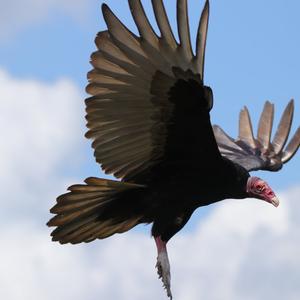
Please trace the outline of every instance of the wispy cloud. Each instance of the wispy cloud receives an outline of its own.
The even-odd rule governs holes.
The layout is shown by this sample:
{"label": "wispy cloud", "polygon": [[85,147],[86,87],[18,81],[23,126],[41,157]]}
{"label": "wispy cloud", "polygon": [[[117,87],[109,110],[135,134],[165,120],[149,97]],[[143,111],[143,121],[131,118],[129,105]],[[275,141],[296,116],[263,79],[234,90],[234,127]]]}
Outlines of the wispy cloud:
{"label": "wispy cloud", "polygon": [[[78,160],[80,154],[83,131],[83,103],[76,87],[69,80],[61,80],[51,84],[13,78],[4,71],[0,71],[0,83],[1,97],[0,102],[1,120],[0,174],[1,186],[0,235],[1,239],[0,256],[0,298],[16,300],[59,299],[71,300],[122,299],[138,300],[167,299],[154,269],[156,254],[155,245],[149,236],[134,231],[105,240],[77,246],[56,244],[50,241],[49,230],[45,225],[48,217],[48,209],[54,202],[55,197],[70,180],[65,167]],[[198,224],[193,232],[176,235],[169,243],[174,298],[179,300],[190,299],[230,300],[249,299],[295,300],[300,298],[300,264],[299,251],[300,247],[299,218],[300,205],[299,198],[300,190],[299,186],[280,193],[281,204],[278,209],[257,200],[230,200],[217,204],[209,216]]]}
{"label": "wispy cloud", "polygon": [[16,33],[21,32],[29,26],[45,21],[52,12],[67,14],[78,19],[82,19],[88,10],[89,0],[78,0],[74,1],[70,0],[46,0],[42,1],[38,0],[13,0],[9,1],[2,1],[0,13],[0,42],[11,39]]}

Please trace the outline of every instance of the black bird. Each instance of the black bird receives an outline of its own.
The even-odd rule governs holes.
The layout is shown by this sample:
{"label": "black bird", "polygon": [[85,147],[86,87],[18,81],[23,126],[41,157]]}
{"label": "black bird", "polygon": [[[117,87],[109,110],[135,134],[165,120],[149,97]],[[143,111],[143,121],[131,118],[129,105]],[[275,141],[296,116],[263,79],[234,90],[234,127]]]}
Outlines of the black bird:
{"label": "black bird", "polygon": [[104,3],[102,7],[103,14],[108,30],[100,32],[96,38],[97,51],[91,55],[93,70],[88,73],[89,84],[86,91],[92,96],[86,100],[87,138],[92,138],[95,157],[105,173],[112,174],[121,181],[93,178],[87,178],[84,184],[73,185],[68,188],[69,192],[58,197],[57,203],[50,211],[56,215],[48,222],[48,226],[57,226],[52,233],[53,241],[76,244],[105,238],[117,233],[122,233],[141,223],[153,223],[152,232],[158,251],[157,263],[158,273],[171,299],[170,269],[166,246],[168,240],[186,224],[196,208],[229,198],[257,198],[278,206],[279,202],[269,185],[261,179],[249,176],[249,171],[256,170],[278,171],[297,152],[300,142],[300,127],[285,148],[291,126],[294,107],[292,100],[284,112],[273,140],[270,142],[274,110],[273,104],[266,102],[258,127],[258,135],[255,139],[247,107],[241,110],[238,139],[232,139],[218,126],[211,126],[209,113],[213,106],[213,94],[211,88],[204,85],[204,62],[209,13],[209,1],[206,1],[201,17],[196,42],[196,54],[192,51],[187,10],[187,0],[177,0],[177,17],[179,42],[174,38],[162,0],[151,0],[160,34],[155,33],[146,16],[140,0],[129,0],[129,6],[140,36],[129,31]]}

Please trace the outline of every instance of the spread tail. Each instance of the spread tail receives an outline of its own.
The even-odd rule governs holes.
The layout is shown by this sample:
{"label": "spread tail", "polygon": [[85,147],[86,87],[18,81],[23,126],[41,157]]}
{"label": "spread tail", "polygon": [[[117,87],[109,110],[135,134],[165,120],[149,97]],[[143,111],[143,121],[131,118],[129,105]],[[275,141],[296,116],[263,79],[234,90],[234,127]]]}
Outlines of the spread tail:
{"label": "spread tail", "polygon": [[62,244],[69,243],[76,244],[82,242],[89,242],[96,239],[102,239],[110,236],[116,233],[121,233],[129,230],[141,222],[143,215],[138,206],[138,201],[137,196],[146,186],[91,177],[85,180],[85,184],[79,184],[73,185],[68,188],[69,192],[58,197],[56,205],[49,212],[56,214],[46,225],[56,227],[51,234],[53,241],[58,241]]}

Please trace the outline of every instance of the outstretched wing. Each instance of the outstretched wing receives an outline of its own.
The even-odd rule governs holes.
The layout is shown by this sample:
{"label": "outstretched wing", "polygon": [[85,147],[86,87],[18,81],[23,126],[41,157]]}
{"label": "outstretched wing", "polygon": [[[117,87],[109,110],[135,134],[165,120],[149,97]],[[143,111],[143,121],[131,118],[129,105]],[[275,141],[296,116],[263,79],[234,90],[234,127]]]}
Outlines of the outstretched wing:
{"label": "outstretched wing", "polygon": [[273,125],[274,111],[274,105],[267,101],[264,106],[260,119],[258,127],[257,137],[254,138],[250,116],[247,107],[241,110],[239,122],[239,137],[235,140],[229,136],[217,125],[213,126],[214,132],[221,154],[231,160],[241,165],[249,171],[256,170],[262,170],[277,171],[281,169],[284,163],[288,162],[296,153],[300,144],[300,126],[285,148],[287,142],[292,124],[294,108],[294,102],[292,99],[285,109],[272,142],[271,141],[271,134]]}
{"label": "outstretched wing", "polygon": [[135,35],[127,29],[105,4],[101,7],[108,30],[98,34],[96,41],[98,49],[91,57],[91,62],[94,68],[88,75],[90,83],[87,87],[87,92],[93,96],[86,100],[87,122],[88,131],[86,137],[94,139],[92,146],[95,150],[96,161],[100,163],[104,171],[124,180],[135,181],[137,177],[159,163],[169,161],[179,162],[185,160],[193,160],[196,156],[205,157],[208,163],[217,161],[216,157],[221,156],[218,150],[209,119],[209,111],[212,106],[212,97],[211,90],[203,85],[203,69],[209,9],[209,4],[207,0],[201,17],[196,44],[196,55],[193,54],[191,45],[187,11],[187,0],[177,0],[177,16],[179,39],[179,44],[175,39],[164,8],[162,0],[151,0],[161,36],[157,36],[150,24],[144,11],[140,0],[129,0],[130,9],[141,37]]}

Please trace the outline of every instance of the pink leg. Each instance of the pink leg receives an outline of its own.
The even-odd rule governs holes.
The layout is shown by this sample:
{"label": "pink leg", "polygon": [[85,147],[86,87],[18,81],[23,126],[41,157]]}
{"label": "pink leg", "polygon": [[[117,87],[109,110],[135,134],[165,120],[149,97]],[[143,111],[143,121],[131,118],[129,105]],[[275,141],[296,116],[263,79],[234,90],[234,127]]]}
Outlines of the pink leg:
{"label": "pink leg", "polygon": [[156,244],[158,253],[156,266],[158,275],[162,279],[163,285],[167,292],[167,296],[171,299],[172,299],[172,295],[170,286],[170,278],[171,280],[170,271],[170,267],[167,250],[166,246],[166,242],[162,241],[160,236],[156,237],[154,237]]}
{"label": "pink leg", "polygon": [[162,241],[160,236],[154,238],[156,243],[158,254],[162,251],[167,251],[166,246],[166,242]]}

